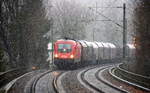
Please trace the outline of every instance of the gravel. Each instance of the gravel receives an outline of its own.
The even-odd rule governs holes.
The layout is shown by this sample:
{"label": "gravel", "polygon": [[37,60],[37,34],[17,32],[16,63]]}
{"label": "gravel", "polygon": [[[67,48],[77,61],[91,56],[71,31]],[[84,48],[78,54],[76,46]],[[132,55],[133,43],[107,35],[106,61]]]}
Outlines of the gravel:
{"label": "gravel", "polygon": [[61,82],[62,80],[62,84],[66,92],[67,93],[93,93],[91,91],[87,89],[82,85],[80,83],[77,78],[77,74],[79,73],[79,70],[75,70],[77,71],[71,71],[68,73],[63,77],[62,78]]}

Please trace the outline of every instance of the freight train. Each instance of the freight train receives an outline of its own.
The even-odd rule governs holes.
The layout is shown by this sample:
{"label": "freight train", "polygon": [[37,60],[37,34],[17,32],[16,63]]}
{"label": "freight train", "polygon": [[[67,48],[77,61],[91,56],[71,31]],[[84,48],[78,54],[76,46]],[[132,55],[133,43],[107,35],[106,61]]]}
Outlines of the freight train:
{"label": "freight train", "polygon": [[[111,43],[97,42],[90,42],[83,40],[79,40],[63,39],[59,39],[61,40],[57,40],[54,44],[54,63],[58,68],[67,67],[73,67],[78,66],[91,65],[103,63],[108,62],[114,62],[122,58],[122,48],[118,47],[115,45]],[[135,47],[131,44],[127,44],[126,49],[127,49],[126,56],[129,59],[133,58],[135,51]]]}

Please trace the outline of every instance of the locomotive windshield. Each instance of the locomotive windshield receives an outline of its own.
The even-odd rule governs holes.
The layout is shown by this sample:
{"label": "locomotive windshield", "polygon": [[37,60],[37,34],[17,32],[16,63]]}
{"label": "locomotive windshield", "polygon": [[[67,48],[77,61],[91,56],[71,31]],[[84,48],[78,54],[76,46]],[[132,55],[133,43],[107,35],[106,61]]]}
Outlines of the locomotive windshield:
{"label": "locomotive windshield", "polygon": [[63,53],[67,53],[71,52],[72,48],[71,50],[71,44],[58,44],[58,52]]}

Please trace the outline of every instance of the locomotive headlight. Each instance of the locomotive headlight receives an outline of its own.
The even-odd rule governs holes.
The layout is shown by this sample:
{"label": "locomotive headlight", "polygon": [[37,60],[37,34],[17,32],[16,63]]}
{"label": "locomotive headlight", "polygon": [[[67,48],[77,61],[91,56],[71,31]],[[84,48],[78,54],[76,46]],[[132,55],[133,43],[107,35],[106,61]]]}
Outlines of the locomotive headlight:
{"label": "locomotive headlight", "polygon": [[74,58],[74,55],[71,55],[70,58]]}
{"label": "locomotive headlight", "polygon": [[55,54],[55,58],[59,57],[58,56],[58,54]]}

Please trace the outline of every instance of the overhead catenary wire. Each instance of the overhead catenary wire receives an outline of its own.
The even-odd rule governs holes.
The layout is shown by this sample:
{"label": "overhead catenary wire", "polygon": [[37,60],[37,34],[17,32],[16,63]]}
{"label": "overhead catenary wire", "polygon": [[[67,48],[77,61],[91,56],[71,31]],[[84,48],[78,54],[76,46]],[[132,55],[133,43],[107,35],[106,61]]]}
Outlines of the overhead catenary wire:
{"label": "overhead catenary wire", "polygon": [[[107,19],[105,20],[104,21],[108,20],[106,21],[110,21],[120,27],[123,28],[123,26],[118,23],[110,18],[106,16],[103,14],[104,10],[100,11],[97,11],[97,10],[97,8],[107,8],[105,9],[114,8],[124,8],[121,6],[115,7],[111,5],[115,5],[113,4],[119,0],[115,0],[109,4],[107,5],[109,6],[103,7],[98,7],[96,4],[96,7],[91,7],[88,8],[91,9],[93,11],[96,11],[96,13],[97,13],[101,16]],[[97,20],[99,21],[103,21],[104,20]],[[94,9],[95,8],[96,8],[96,10]]]}
{"label": "overhead catenary wire", "polygon": [[[110,21],[122,28],[123,28],[123,26],[113,20],[110,20],[112,19],[108,17],[101,13],[97,11],[98,14]],[[93,10],[95,9],[89,8]]]}

